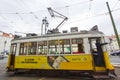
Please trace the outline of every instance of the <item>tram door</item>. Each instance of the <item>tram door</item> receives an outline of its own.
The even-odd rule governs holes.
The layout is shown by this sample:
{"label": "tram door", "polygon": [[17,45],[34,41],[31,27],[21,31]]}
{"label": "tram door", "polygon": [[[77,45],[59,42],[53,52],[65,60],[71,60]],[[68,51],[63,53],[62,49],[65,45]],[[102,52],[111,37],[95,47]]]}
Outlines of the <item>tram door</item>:
{"label": "tram door", "polygon": [[10,59],[9,58],[10,62],[10,66],[14,66],[15,58],[16,48],[16,44],[12,44],[11,46],[11,50]]}
{"label": "tram door", "polygon": [[[95,39],[90,39],[91,53],[92,51],[94,63],[95,66],[104,67],[105,65],[104,57],[102,47],[100,42],[99,44],[100,40],[99,38],[93,38]],[[99,39],[99,43],[98,41]]]}

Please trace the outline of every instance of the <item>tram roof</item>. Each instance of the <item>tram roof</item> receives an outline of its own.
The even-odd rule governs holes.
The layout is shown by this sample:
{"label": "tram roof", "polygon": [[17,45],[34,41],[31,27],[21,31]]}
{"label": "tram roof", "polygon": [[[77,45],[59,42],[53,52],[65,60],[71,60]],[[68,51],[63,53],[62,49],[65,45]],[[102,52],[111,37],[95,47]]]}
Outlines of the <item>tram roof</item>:
{"label": "tram roof", "polygon": [[[79,34],[81,38],[86,37],[99,37],[104,36],[103,32],[97,31],[79,31],[81,32],[76,32],[64,33],[50,34],[43,35],[31,36],[22,37],[13,39],[12,41],[14,42],[15,40],[15,42],[19,40],[26,40],[30,39],[28,40],[32,39],[37,39],[40,38],[38,39],[47,38],[51,38],[56,37],[56,38],[60,37],[58,38],[63,37],[67,38],[66,37],[74,38],[74,36],[79,36]],[[38,40],[36,40],[36,41],[37,41]]]}

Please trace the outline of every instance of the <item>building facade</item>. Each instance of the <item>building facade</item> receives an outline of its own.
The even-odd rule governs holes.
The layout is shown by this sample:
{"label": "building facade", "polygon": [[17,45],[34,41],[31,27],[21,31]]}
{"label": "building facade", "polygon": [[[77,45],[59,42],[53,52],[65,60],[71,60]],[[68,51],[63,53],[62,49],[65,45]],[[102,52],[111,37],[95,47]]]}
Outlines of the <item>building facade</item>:
{"label": "building facade", "polygon": [[[111,35],[110,37],[109,35],[110,43],[110,47],[111,51],[118,51],[119,50],[119,46],[115,35]],[[119,37],[120,39],[120,34]]]}
{"label": "building facade", "polygon": [[10,50],[11,40],[15,37],[11,34],[10,34],[0,31],[0,53],[3,53],[5,57],[9,52],[10,52]]}

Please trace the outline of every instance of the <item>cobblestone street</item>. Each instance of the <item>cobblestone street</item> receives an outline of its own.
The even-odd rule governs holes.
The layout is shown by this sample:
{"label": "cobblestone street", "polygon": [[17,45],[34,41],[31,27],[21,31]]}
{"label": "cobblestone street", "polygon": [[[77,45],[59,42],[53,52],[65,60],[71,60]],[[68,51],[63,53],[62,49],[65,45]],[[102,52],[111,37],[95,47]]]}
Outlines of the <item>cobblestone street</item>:
{"label": "cobblestone street", "polygon": [[3,58],[5,59],[1,59],[0,62],[0,73],[5,73],[6,71],[7,59],[8,58]]}

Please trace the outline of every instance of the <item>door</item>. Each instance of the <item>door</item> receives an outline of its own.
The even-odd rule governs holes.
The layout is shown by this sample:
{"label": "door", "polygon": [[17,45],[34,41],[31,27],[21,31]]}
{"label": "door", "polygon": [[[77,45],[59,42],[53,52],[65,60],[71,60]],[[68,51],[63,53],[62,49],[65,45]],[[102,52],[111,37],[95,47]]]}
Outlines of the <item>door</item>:
{"label": "door", "polygon": [[11,46],[11,50],[10,59],[9,58],[10,62],[10,66],[13,66],[14,67],[15,58],[16,50],[17,45],[16,44],[12,44]]}
{"label": "door", "polygon": [[105,65],[104,57],[103,52],[101,40],[100,38],[91,38],[93,39],[88,39],[90,40],[91,52],[93,56],[94,64],[96,66],[100,67],[104,67]]}

